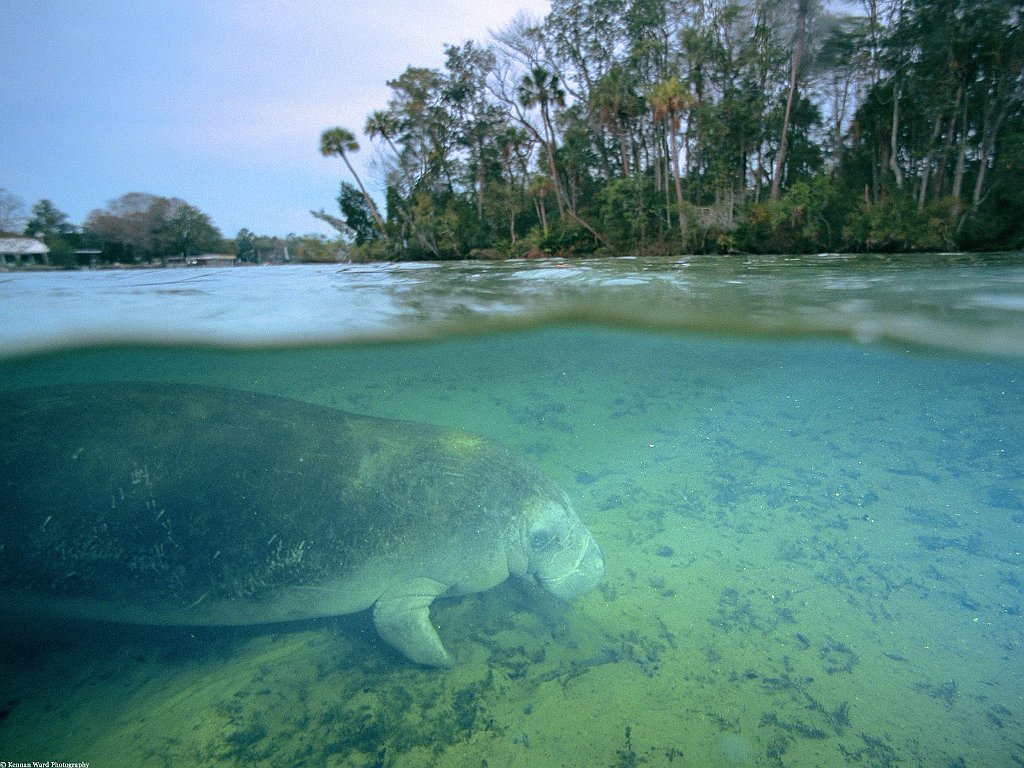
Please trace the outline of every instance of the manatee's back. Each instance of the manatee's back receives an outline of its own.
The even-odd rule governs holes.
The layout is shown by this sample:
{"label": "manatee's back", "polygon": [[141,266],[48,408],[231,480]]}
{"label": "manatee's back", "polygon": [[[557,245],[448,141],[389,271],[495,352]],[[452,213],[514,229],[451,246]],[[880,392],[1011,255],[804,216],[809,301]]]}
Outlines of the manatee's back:
{"label": "manatee's back", "polygon": [[0,585],[3,589],[49,596],[152,604],[161,607],[181,607],[201,599],[254,597],[279,585],[312,582],[319,576],[320,560],[346,558],[357,522],[337,513],[341,488],[358,464],[346,413],[290,400],[252,393],[187,385],[121,383],[32,389],[0,394]]}

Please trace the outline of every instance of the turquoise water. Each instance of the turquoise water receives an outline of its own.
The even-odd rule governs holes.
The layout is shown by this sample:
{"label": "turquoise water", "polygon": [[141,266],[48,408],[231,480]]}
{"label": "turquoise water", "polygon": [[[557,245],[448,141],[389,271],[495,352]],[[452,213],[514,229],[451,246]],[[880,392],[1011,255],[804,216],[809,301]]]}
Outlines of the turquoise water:
{"label": "turquoise water", "polygon": [[[459,427],[496,439],[536,462],[563,488],[604,549],[607,571],[599,589],[568,605],[518,582],[435,605],[432,618],[459,665],[449,672],[414,667],[378,640],[366,615],[272,627],[167,630],[67,623],[6,627],[0,671],[0,760],[86,760],[94,765],[581,766],[1018,766],[1024,764],[1024,363],[1011,344],[1021,326],[1019,268],[1001,265],[951,289],[935,276],[961,265],[935,267],[932,291],[911,275],[902,304],[889,267],[856,275],[867,286],[821,287],[837,278],[819,268],[782,290],[798,313],[776,294],[746,306],[757,319],[716,298],[737,275],[704,275],[688,284],[703,308],[678,307],[684,318],[732,317],[743,333],[724,333],[711,321],[665,331],[665,322],[539,324],[421,341],[233,349],[189,345],[77,347],[0,360],[0,386],[138,379],[204,383],[280,394],[360,413]],[[826,329],[807,309],[827,306],[838,289],[851,320]],[[877,330],[898,327],[945,333],[937,343]],[[523,295],[490,284],[493,303],[522,305]],[[465,314],[442,301],[426,313]],[[446,296],[442,284],[416,295]],[[743,291],[759,284],[747,269]]]}

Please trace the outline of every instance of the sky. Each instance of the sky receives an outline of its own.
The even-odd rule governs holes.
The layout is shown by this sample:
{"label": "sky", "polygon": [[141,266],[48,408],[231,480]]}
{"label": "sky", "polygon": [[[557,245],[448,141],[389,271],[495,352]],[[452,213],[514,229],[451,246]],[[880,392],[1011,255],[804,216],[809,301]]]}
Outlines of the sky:
{"label": "sky", "polygon": [[549,0],[95,0],[0,0],[0,186],[24,201],[26,213],[40,199],[49,199],[77,225],[92,211],[131,191],[181,198],[207,214],[227,238],[246,228],[260,235],[336,234],[308,213],[321,208],[335,214],[339,182],[350,179],[341,160],[319,155],[319,136],[325,128],[341,125],[358,134],[361,150],[350,158],[373,193],[380,196],[380,182],[369,169],[374,150],[360,131],[368,114],[387,105],[387,83],[410,66],[444,67],[443,45],[486,40],[522,11],[539,19],[550,10]]}

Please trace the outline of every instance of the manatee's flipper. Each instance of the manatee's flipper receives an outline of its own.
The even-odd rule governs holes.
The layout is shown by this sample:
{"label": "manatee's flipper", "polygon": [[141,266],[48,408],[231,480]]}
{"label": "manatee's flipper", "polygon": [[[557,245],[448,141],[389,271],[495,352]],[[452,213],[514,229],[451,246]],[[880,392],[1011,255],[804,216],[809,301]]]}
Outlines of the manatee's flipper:
{"label": "manatee's flipper", "polygon": [[431,666],[446,667],[452,666],[452,661],[430,620],[429,608],[435,598],[447,590],[447,586],[427,578],[416,578],[395,587],[381,595],[374,607],[374,621],[381,637],[415,663]]}

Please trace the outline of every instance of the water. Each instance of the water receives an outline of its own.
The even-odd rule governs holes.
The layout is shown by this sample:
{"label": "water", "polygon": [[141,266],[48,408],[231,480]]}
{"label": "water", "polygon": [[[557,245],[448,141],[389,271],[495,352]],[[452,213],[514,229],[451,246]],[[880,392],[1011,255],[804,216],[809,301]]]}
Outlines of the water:
{"label": "water", "polygon": [[687,262],[643,261],[3,275],[0,387],[113,380],[196,382],[281,394],[359,413],[462,427],[500,441],[539,464],[567,493],[604,550],[608,570],[600,588],[568,606],[514,580],[487,592],[436,604],[431,616],[460,665],[448,672],[413,667],[377,639],[367,615],[273,627],[162,630],[65,622],[6,627],[0,681],[0,760],[90,761],[93,765],[572,766],[1015,766],[1024,763],[1024,438],[1024,260],[1010,255],[988,265],[952,256],[850,260],[841,257]]}
{"label": "water", "polygon": [[636,259],[547,262],[353,265],[345,267],[257,267],[239,270],[159,270],[0,274],[0,316],[3,320],[0,353],[14,354],[91,342],[207,343],[251,347],[288,343],[302,344],[443,338],[470,332],[573,321],[632,328],[772,336],[814,334],[935,349],[1024,357],[1024,254],[920,256],[857,256],[825,254],[813,257],[701,258],[672,260]]}

